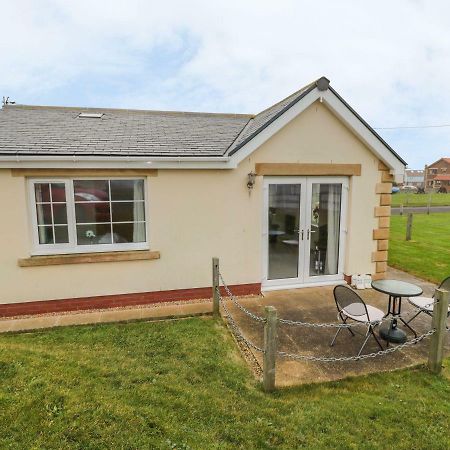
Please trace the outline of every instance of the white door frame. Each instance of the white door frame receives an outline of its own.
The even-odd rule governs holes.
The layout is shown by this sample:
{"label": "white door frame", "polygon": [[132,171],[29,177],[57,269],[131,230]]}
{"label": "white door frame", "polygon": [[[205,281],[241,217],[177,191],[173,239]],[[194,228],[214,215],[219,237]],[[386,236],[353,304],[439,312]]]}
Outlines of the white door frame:
{"label": "white door frame", "polygon": [[[349,182],[348,177],[336,177],[332,176],[326,177],[314,177],[284,176],[280,177],[268,176],[263,178],[262,256],[262,291],[324,285],[331,285],[344,283],[344,268],[347,226],[347,213]],[[269,184],[300,184],[300,202],[299,209],[300,213],[299,228],[299,247],[298,276],[294,278],[268,280],[268,226]],[[311,230],[311,220],[310,207],[312,200],[312,185],[316,183],[337,183],[342,184],[340,226],[338,257],[338,274],[332,275],[309,276],[310,253],[309,242],[306,231]],[[302,229],[304,239],[300,239]]]}

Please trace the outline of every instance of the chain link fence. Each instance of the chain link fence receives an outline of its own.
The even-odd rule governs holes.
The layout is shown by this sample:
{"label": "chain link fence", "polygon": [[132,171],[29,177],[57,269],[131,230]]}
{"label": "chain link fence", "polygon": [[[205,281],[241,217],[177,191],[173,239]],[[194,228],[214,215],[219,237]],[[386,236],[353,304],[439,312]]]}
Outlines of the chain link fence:
{"label": "chain link fence", "polygon": [[[413,305],[416,309],[424,311],[433,306],[432,323],[432,329],[415,338],[395,346],[386,348],[376,352],[354,356],[338,356],[297,354],[277,350],[277,329],[279,325],[297,326],[312,329],[335,329],[346,328],[351,330],[352,327],[368,325],[364,322],[352,324],[342,323],[315,323],[278,318],[275,308],[267,306],[265,317],[254,313],[242,305],[233,294],[219,270],[219,258],[213,258],[213,312],[216,317],[220,317],[220,306],[221,306],[230,329],[239,344],[246,344],[241,349],[249,353],[261,369],[261,367],[251,349],[263,355],[263,361],[262,370],[264,391],[269,392],[275,390],[275,362],[277,357],[299,361],[323,363],[356,362],[384,356],[410,347],[429,337],[432,337],[429,351],[428,366],[433,373],[438,373],[442,370],[443,347],[443,337],[450,329],[446,325],[448,302],[448,292],[437,289],[433,301],[424,306]],[[257,345],[243,333],[229,309],[231,303],[248,317],[259,324],[264,324],[264,342],[262,346]],[[376,322],[376,326],[388,321],[402,318],[399,314],[394,317],[386,316]],[[228,297],[229,303],[222,297],[220,289],[220,282]]]}
{"label": "chain link fence", "polygon": [[[223,309],[225,313],[225,316],[231,329],[237,340],[245,343],[249,347],[259,352],[264,353],[264,349],[259,347],[247,338],[244,335],[244,334],[232,316],[225,302],[220,293],[220,289],[217,288],[219,292],[218,293],[221,303]],[[232,302],[238,305],[238,302]]]}
{"label": "chain link fence", "polygon": [[[356,361],[383,356],[406,348],[416,344],[435,333],[435,329],[432,329],[427,332],[415,338],[398,345],[375,352],[358,356],[321,356],[294,354],[282,351],[277,351],[277,355],[283,358],[301,361],[314,362],[347,362]],[[231,329],[237,340],[243,342],[249,347],[261,353],[265,353],[265,349],[258,346],[245,336],[243,332],[237,324],[227,306],[225,301],[220,292],[220,287],[216,287],[218,295],[226,317]],[[350,328],[360,326],[362,324],[326,323],[314,323],[301,321],[297,321],[279,318],[277,321],[282,324],[312,328],[325,329]],[[219,271],[219,277],[223,287],[228,297],[237,308],[249,317],[259,323],[266,323],[266,318],[258,315],[252,312],[240,304],[226,283],[221,273]],[[392,321],[392,317],[384,317],[378,324],[388,321]],[[425,308],[437,304],[435,300],[421,308]]]}
{"label": "chain link fence", "polygon": [[435,329],[432,329],[422,335],[418,336],[418,337],[399,345],[375,352],[358,356],[348,356],[336,357],[318,356],[306,355],[292,354],[285,352],[278,351],[277,354],[284,358],[303,361],[318,362],[344,362],[357,361],[386,355],[403,349],[410,346],[414,345],[435,333]]}

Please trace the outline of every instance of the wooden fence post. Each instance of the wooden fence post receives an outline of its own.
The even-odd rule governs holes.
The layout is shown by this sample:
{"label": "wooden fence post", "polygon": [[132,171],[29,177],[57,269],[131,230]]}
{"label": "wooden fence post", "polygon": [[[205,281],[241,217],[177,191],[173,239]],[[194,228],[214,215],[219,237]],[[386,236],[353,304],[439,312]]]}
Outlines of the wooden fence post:
{"label": "wooden fence post", "polygon": [[438,302],[434,306],[432,321],[432,326],[436,331],[431,337],[428,361],[428,367],[433,373],[438,374],[441,372],[442,368],[444,341],[447,333],[446,328],[446,323],[448,311],[450,291],[438,289],[436,291],[435,300]]}
{"label": "wooden fence post", "polygon": [[400,204],[400,215],[403,215],[403,204]]}
{"label": "wooden fence post", "polygon": [[220,288],[219,279],[219,258],[215,257],[212,260],[212,286],[213,308],[213,316],[217,318],[220,316],[220,299],[218,289]]}
{"label": "wooden fence post", "polygon": [[430,194],[428,199],[427,206],[427,213],[428,215],[430,214],[431,200],[432,202],[431,194]]}
{"label": "wooden fence post", "polygon": [[265,392],[272,392],[275,388],[276,363],[277,345],[277,312],[275,308],[271,306],[267,306],[265,309],[266,317],[266,321],[264,329],[264,351],[265,349],[263,364],[263,386]]}
{"label": "wooden fence post", "polygon": [[411,239],[412,227],[413,215],[412,213],[408,213],[406,231],[406,241],[412,240]]}

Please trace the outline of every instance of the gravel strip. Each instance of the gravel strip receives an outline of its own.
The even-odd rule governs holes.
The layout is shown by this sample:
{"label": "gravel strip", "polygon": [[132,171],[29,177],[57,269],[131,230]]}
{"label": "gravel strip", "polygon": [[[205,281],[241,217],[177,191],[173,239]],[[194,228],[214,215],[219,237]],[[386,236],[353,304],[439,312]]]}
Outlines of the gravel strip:
{"label": "gravel strip", "polygon": [[[213,303],[211,298],[202,299],[198,299],[175,301],[158,302],[149,304],[133,305],[127,306],[96,309],[82,309],[70,311],[59,311],[48,313],[1,317],[0,321],[19,319],[36,318],[43,317],[72,315],[93,313],[91,314],[106,312],[121,310],[144,309],[158,308],[170,306],[181,306],[191,304]],[[254,295],[240,296],[239,298],[248,298],[255,297]]]}

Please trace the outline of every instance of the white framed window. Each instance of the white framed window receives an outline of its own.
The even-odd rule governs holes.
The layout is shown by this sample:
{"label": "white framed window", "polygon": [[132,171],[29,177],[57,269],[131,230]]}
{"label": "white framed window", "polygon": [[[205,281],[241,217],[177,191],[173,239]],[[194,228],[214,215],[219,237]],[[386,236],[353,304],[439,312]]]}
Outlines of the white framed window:
{"label": "white framed window", "polygon": [[148,249],[148,217],[146,197],[146,183],[144,178],[86,178],[58,179],[28,179],[33,243],[32,253],[36,255],[51,254],[119,251]]}

